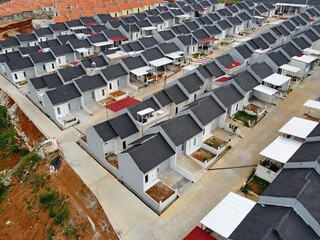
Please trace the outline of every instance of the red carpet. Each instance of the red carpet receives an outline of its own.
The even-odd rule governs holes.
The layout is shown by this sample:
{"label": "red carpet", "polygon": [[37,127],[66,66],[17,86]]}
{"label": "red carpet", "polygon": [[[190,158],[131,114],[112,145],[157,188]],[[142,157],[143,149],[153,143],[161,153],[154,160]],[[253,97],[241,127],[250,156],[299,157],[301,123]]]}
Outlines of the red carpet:
{"label": "red carpet", "polygon": [[133,105],[140,102],[140,101],[137,100],[133,98],[129,97],[126,98],[118,101],[117,101],[107,105],[106,108],[114,112],[117,112],[123,109]]}

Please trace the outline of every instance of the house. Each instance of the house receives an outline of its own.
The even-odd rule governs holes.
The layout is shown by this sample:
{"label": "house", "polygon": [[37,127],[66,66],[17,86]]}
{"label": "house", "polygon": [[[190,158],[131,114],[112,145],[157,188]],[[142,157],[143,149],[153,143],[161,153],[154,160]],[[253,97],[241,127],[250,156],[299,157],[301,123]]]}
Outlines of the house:
{"label": "house", "polygon": [[68,41],[68,45],[69,43],[70,45],[75,53],[76,53],[76,59],[80,60],[83,58],[88,57],[94,53],[94,49],[93,47],[88,40],[89,39],[78,40],[80,39],[72,39]]}
{"label": "house", "polygon": [[42,51],[43,52],[47,52],[53,47],[61,45],[59,41],[56,39],[51,39],[53,40],[48,40],[43,42],[39,42],[39,46]]}
{"label": "house", "polygon": [[157,31],[153,36],[157,41],[157,42],[161,43],[168,42],[173,40],[173,37],[174,39],[176,35],[170,30],[166,30],[162,31],[157,32],[159,31]]}
{"label": "house", "polygon": [[108,28],[104,25],[92,25],[94,26],[90,26],[90,28],[92,31],[91,35],[98,34],[96,33],[101,33],[102,31],[107,29]]}
{"label": "house", "polygon": [[107,29],[111,29],[115,30],[113,29],[118,29],[120,26],[124,24],[123,22],[117,19],[113,19],[107,22],[106,23],[105,25]]}
{"label": "house", "polygon": [[139,53],[143,52],[145,50],[143,46],[139,43],[141,42],[136,41],[135,42],[131,42],[126,44],[122,44],[120,47],[123,51],[133,55]]}
{"label": "house", "polygon": [[77,123],[78,121],[77,117],[73,116],[72,113],[74,111],[80,109],[81,105],[80,97],[81,99],[81,94],[73,82],[65,85],[61,85],[52,90],[46,91],[43,95],[43,104],[45,108],[45,111],[49,116],[60,128],[64,129],[73,125]]}
{"label": "house", "polygon": [[188,35],[184,35],[178,36],[173,39],[173,41],[183,53],[183,54],[186,59],[188,55],[189,56],[198,52],[198,44],[195,38],[190,34]]}
{"label": "house", "polygon": [[226,54],[216,58],[217,63],[221,65],[224,69],[223,70],[228,73],[232,73],[239,70],[242,66],[243,65],[239,62],[233,59],[230,54]]}
{"label": "house", "polygon": [[294,56],[291,58],[290,65],[299,69],[302,69],[300,70],[301,78],[303,79],[309,75],[310,71],[314,69],[315,64],[318,59],[317,57],[308,55],[300,54],[301,55]]}
{"label": "house", "polygon": [[69,30],[70,29],[72,31],[76,30],[85,29],[86,29],[86,25],[85,27],[84,24],[80,19],[75,19],[65,22],[65,24]]}
{"label": "house", "polygon": [[169,65],[169,68],[175,66],[172,66],[173,65],[175,65],[182,66],[185,60],[184,56],[182,55],[184,54],[174,42],[170,42],[168,43],[160,43],[158,46],[161,51],[165,56],[173,61],[171,66]]}
{"label": "house", "polygon": [[91,25],[96,25],[98,24],[94,18],[93,16],[87,17],[89,16],[82,16],[84,17],[80,17],[79,20],[81,22],[83,26],[88,27],[93,26]]}
{"label": "house", "polygon": [[154,37],[152,36],[150,37],[145,37],[138,39],[138,40],[145,49],[151,48],[156,46],[157,44],[158,46],[158,43]]}
{"label": "house", "polygon": [[193,32],[192,33],[193,37],[197,40],[198,46],[198,50],[201,50],[205,52],[208,51],[212,51],[214,46],[216,46],[218,43],[219,39],[212,37],[203,29],[199,29]]}
{"label": "house", "polygon": [[165,30],[164,25],[164,20],[159,16],[151,16],[147,17],[147,18],[152,25],[152,26],[156,27],[156,31],[160,31]]}
{"label": "house", "polygon": [[38,45],[38,40],[35,34],[33,33],[29,34],[20,34],[16,35],[16,37],[19,42],[21,47],[34,46]]}
{"label": "house", "polygon": [[0,72],[1,74],[5,74],[5,62],[10,61],[14,61],[16,59],[20,59],[22,57],[19,51],[14,51],[16,52],[9,52],[4,54],[0,54]]}
{"label": "house", "polygon": [[[153,134],[147,135],[137,140],[131,144],[132,146],[118,155],[118,159],[120,180],[128,187],[132,190],[148,205],[159,214],[177,198],[177,192],[174,191],[169,187],[161,182],[159,178],[159,175],[166,170],[173,167],[175,160],[175,152],[162,135],[158,133],[159,134]],[[170,191],[174,192],[169,198],[163,201],[156,201],[148,194],[148,190],[160,183]]]}
{"label": "house", "polygon": [[27,47],[20,47],[18,50],[20,53],[22,57],[26,57],[31,55],[32,54],[42,52],[42,51],[38,45],[37,46]]}
{"label": "house", "polygon": [[20,48],[20,43],[17,38],[8,38],[8,39],[0,41],[1,54],[2,53],[6,53],[16,51],[18,51],[19,46]]}
{"label": "house", "polygon": [[257,77],[258,81],[261,83],[263,79],[264,79],[272,75],[275,72],[264,62],[260,62],[262,63],[255,63],[251,65],[249,70],[251,73],[252,74]]}
{"label": "house", "polygon": [[192,32],[199,29],[200,27],[197,22],[198,21],[187,21],[189,22],[185,22],[184,25],[188,28],[190,32]]}
{"label": "house", "polygon": [[217,25],[208,25],[210,26],[205,26],[204,28],[207,33],[212,37],[218,39],[219,41],[223,41],[222,31],[220,29]]}
{"label": "house", "polygon": [[93,102],[98,102],[108,97],[108,86],[106,82],[103,77],[99,74],[95,74],[97,75],[87,76],[87,75],[75,80],[74,82],[75,84],[82,96],[81,99],[81,104],[82,108],[85,108],[85,106]]}
{"label": "house", "polygon": [[52,30],[48,27],[44,28],[36,29],[33,31],[36,37],[37,37],[37,41],[40,43],[41,42],[45,42],[45,41],[54,39],[54,35]]}
{"label": "house", "polygon": [[80,64],[82,65],[85,70],[86,70],[87,74],[91,76],[98,73],[99,69],[101,69],[105,68],[109,65],[106,59],[103,55],[99,55],[97,56],[89,57],[89,58],[81,60]]}
{"label": "house", "polygon": [[154,93],[152,96],[155,101],[160,107],[168,112],[170,116],[175,116],[175,114],[173,110],[173,102],[165,91],[166,90],[161,90],[161,91]]}
{"label": "house", "polygon": [[233,33],[232,31],[231,35],[240,35],[240,33],[242,33],[245,28],[244,23],[236,16],[234,17],[229,17],[225,20],[227,20],[227,22],[229,22],[232,27],[233,25]]}
{"label": "house", "polygon": [[184,35],[191,34],[191,31],[184,25],[177,25],[179,26],[175,26],[171,28],[171,29],[175,34],[181,36],[179,35]]}
{"label": "house", "polygon": [[230,49],[229,52],[228,52],[231,57],[235,59],[239,59],[237,60],[245,66],[248,65],[250,61],[253,54],[253,52],[250,47],[247,46],[247,44],[242,44]]}
{"label": "house", "polygon": [[281,51],[276,51],[278,52],[272,52],[265,55],[263,60],[267,63],[268,67],[269,65],[273,71],[276,72],[278,71],[279,67],[285,64],[289,63],[290,60],[289,60],[287,56],[282,53]]}
{"label": "house", "polygon": [[188,99],[189,101],[188,95],[186,91],[181,85],[182,84],[176,84],[168,86],[170,85],[165,86],[164,92],[165,92],[172,102],[173,103],[168,106],[172,108],[169,110],[171,116],[174,116],[179,112],[188,104]]}
{"label": "house", "polygon": [[104,167],[116,176],[119,177],[119,170],[118,159],[116,158],[109,160],[113,155],[117,155],[124,150],[128,148],[129,144],[136,140],[140,137],[139,131],[131,119],[128,114],[125,113],[109,120],[100,123],[86,129],[85,134],[85,141],[82,137],[79,141],[81,146],[91,155]]}
{"label": "house", "polygon": [[157,27],[152,25],[152,24],[148,19],[148,18],[145,19],[137,22],[136,24],[140,31],[143,37],[152,36],[157,29]]}
{"label": "house", "polygon": [[70,67],[60,69],[56,72],[64,83],[65,84],[69,83],[73,80],[81,77],[82,76],[86,75],[86,72],[81,65],[76,66]]}
{"label": "house", "polygon": [[22,57],[15,59],[11,60],[4,63],[5,75],[14,85],[18,86],[21,84],[25,83],[27,79],[33,78],[37,76],[36,75],[34,65],[30,58],[31,57]]}
{"label": "house", "polygon": [[266,32],[262,34],[261,33],[261,37],[270,47],[268,48],[272,48],[274,46],[272,45],[279,44],[282,42],[277,41],[277,36],[275,36],[270,32]]}
{"label": "house", "polygon": [[113,19],[110,14],[106,14],[108,13],[104,14],[96,14],[98,15],[94,16],[95,20],[98,24],[104,24],[109,21]]}
{"label": "house", "polygon": [[120,88],[123,88],[127,86],[130,81],[129,76],[129,72],[128,72],[124,69],[120,63],[114,65],[112,65],[105,69],[102,69],[101,72],[102,77],[103,77],[108,84],[108,91],[109,93],[117,90]]}
{"label": "house", "polygon": [[76,35],[74,34],[71,34],[67,35],[63,35],[57,36],[57,37],[56,39],[61,43],[59,44],[63,45],[67,44],[68,41],[73,39],[77,39]]}
{"label": "house", "polygon": [[123,43],[123,41],[129,40],[127,39],[129,38],[125,36],[118,30],[113,30],[107,29],[109,30],[103,30],[102,32],[106,37],[109,40],[113,41],[113,47],[117,47]]}
{"label": "house", "polygon": [[75,61],[76,59],[76,55],[72,48],[69,44],[65,44],[67,45],[60,45],[53,47],[50,49],[52,54],[56,60],[56,63],[58,68],[65,65],[69,64]]}
{"label": "house", "polygon": [[248,30],[251,26],[251,17],[248,13],[244,12],[240,12],[237,16],[243,23],[243,28],[244,30]]}
{"label": "house", "polygon": [[126,24],[122,25],[118,28],[121,33],[129,39],[129,41],[135,41],[142,37],[142,32],[141,34],[140,30],[136,24],[134,24],[128,23],[130,24]]}
{"label": "house", "polygon": [[196,18],[196,22],[201,26],[203,27],[208,25],[212,25],[213,23],[213,21],[207,16],[202,16],[198,18]]}
{"label": "house", "polygon": [[219,99],[220,101],[227,110],[227,116],[231,116],[230,117],[240,110],[244,109],[244,97],[245,97],[241,90],[233,83],[232,82],[222,86],[221,86],[215,89],[210,92],[211,93]]}
{"label": "house", "polygon": [[53,73],[51,74],[46,75],[39,77],[33,78],[29,80],[28,81],[28,93],[30,97],[30,98],[35,104],[40,103],[42,105],[43,101],[42,97],[45,91],[51,90],[61,85],[63,85],[63,83],[57,73]]}
{"label": "house", "polygon": [[49,27],[53,33],[54,35],[54,39],[55,39],[59,36],[63,35],[67,35],[71,34],[70,28],[69,30],[68,27],[63,23],[56,23],[54,24],[50,24]]}
{"label": "house", "polygon": [[51,73],[55,71],[58,67],[57,68],[56,60],[52,53],[50,52],[43,53],[39,52],[41,53],[36,53],[30,54],[30,58],[33,63],[35,70],[36,76],[40,76],[47,73]]}
{"label": "house", "polygon": [[171,12],[167,11],[167,12],[160,13],[158,16],[161,18],[162,18],[164,27],[165,29],[170,28],[174,26],[174,17]]}
{"label": "house", "polygon": [[93,46],[94,52],[100,52],[105,50],[109,47],[113,46],[113,41],[109,41],[105,36],[105,35],[101,33],[99,33],[92,35],[87,38],[91,45]]}

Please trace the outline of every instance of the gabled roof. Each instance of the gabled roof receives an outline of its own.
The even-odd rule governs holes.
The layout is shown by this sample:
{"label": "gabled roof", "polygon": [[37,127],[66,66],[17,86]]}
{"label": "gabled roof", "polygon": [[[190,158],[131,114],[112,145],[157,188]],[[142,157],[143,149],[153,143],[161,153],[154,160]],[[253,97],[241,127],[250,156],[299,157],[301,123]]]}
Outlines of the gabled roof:
{"label": "gabled roof", "polygon": [[320,37],[316,34],[310,29],[307,30],[303,32],[305,33],[303,33],[307,38],[313,42],[314,42],[320,39]]}
{"label": "gabled roof", "polygon": [[135,120],[139,121],[141,120],[138,116],[138,112],[148,108],[152,108],[152,109],[156,110],[160,109],[160,107],[156,101],[152,98],[148,98],[144,100],[127,108],[131,115]]}
{"label": "gabled roof", "polygon": [[20,34],[16,35],[16,39],[17,38],[19,42],[28,42],[37,41],[37,38],[34,33],[30,33],[32,34]]}
{"label": "gabled roof", "polygon": [[270,67],[264,62],[260,63],[256,63],[251,65],[250,67],[253,71],[256,74],[262,79],[264,79],[268,77],[274,73]]}
{"label": "gabled roof", "polygon": [[233,27],[228,23],[229,22],[225,20],[221,20],[217,22],[217,25],[223,30],[225,30],[228,29]]}
{"label": "gabled roof", "polygon": [[34,65],[29,57],[22,57],[24,58],[19,58],[9,61],[6,62],[8,66],[11,71],[15,71],[25,69],[34,67]]}
{"label": "gabled roof", "polygon": [[144,173],[148,172],[160,164],[168,159],[175,154],[175,153],[166,141],[161,134],[154,134],[143,137],[143,141],[137,143],[132,147],[124,151],[124,153],[128,153],[136,164],[139,169]]}
{"label": "gabled roof", "polygon": [[13,52],[9,52],[4,54],[0,54],[0,63],[3,63],[8,61],[12,61],[16,59],[20,59],[21,57],[21,53],[19,51],[15,51]]}
{"label": "gabled roof", "polygon": [[20,46],[20,43],[17,38],[8,38],[8,39],[1,41],[0,42],[0,47],[3,48],[7,48],[16,46]]}
{"label": "gabled roof", "polygon": [[107,86],[107,84],[99,73],[95,75],[91,76],[84,76],[79,79],[75,80],[76,85],[78,86],[81,91],[82,92],[86,92],[92,90],[93,90]]}
{"label": "gabled roof", "polygon": [[190,35],[182,35],[177,37],[181,43],[185,46],[189,46],[192,44],[190,43],[195,44],[197,43],[196,39],[194,39],[192,35],[188,34]]}
{"label": "gabled roof", "polygon": [[90,68],[94,66],[92,65],[95,65],[95,67],[99,68],[108,66],[108,63],[102,55],[100,55],[98,56],[92,57],[85,59],[81,61],[82,65],[86,68]]}
{"label": "gabled roof", "polygon": [[[304,142],[300,147],[291,157],[287,162],[289,165],[289,163],[300,162],[317,162],[319,159],[320,153],[319,142]],[[316,128],[318,127],[318,129],[320,125],[318,123],[318,125]]]}
{"label": "gabled roof", "polygon": [[301,53],[301,52],[297,47],[296,49],[295,45],[290,42],[288,43],[283,46],[282,45],[282,50],[286,52],[290,57],[296,56],[296,55]]}
{"label": "gabled roof", "polygon": [[139,132],[139,131],[136,126],[127,113],[125,113],[109,120],[109,122],[111,126],[118,136],[122,139],[123,139],[132,135],[135,133]]}
{"label": "gabled roof", "polygon": [[235,48],[240,55],[245,59],[247,59],[251,57],[253,52],[251,51],[249,47],[246,46],[246,44],[241,45],[236,47]]}
{"label": "gabled roof", "polygon": [[158,45],[161,50],[164,54],[168,54],[180,51],[180,50],[177,45],[173,42],[169,42],[171,43],[162,43]]}
{"label": "gabled roof", "polygon": [[65,56],[63,55],[74,53],[74,52],[70,45],[68,44],[64,45],[59,45],[51,48],[51,50],[54,55],[58,57],[59,56]]}
{"label": "gabled roof", "polygon": [[175,35],[171,30],[164,30],[166,31],[161,31],[157,33],[163,38],[163,40],[167,41],[172,39],[176,36]]}
{"label": "gabled roof", "polygon": [[91,45],[90,42],[86,39],[81,40],[77,39],[72,39],[68,41],[69,43],[73,48],[74,49],[84,48],[88,48],[92,46]]}
{"label": "gabled roof", "polygon": [[197,69],[197,70],[202,77],[207,80],[208,79],[212,78],[213,76],[211,72],[203,65],[201,67],[200,65]]}
{"label": "gabled roof", "polygon": [[46,88],[46,87],[50,89],[56,88],[58,86],[63,85],[63,84],[60,78],[57,74],[58,73],[52,73],[54,74],[44,75],[45,76],[30,79],[30,81],[34,87],[34,88],[38,90],[39,89]]}
{"label": "gabled roof", "polygon": [[51,39],[53,40],[48,40],[44,42],[40,42],[38,43],[41,49],[50,48],[61,45],[59,41],[56,39]]}
{"label": "gabled roof", "polygon": [[216,13],[209,13],[208,16],[213,22],[216,22],[220,20],[222,18]]}
{"label": "gabled roof", "polygon": [[50,62],[54,62],[55,60],[55,58],[51,52],[47,52],[43,53],[36,53],[30,54],[30,57],[32,61],[34,64],[41,63]]}
{"label": "gabled roof", "polygon": [[245,91],[243,92],[248,92],[253,90],[254,88],[255,87],[259,85],[259,83],[255,77],[249,72],[247,70],[238,74],[236,78],[234,78],[234,81]]}
{"label": "gabled roof", "polygon": [[189,99],[188,98],[186,95],[176,83],[175,85],[169,86],[171,87],[166,87],[164,90],[165,92],[169,97],[176,105],[181,103]]}
{"label": "gabled roof", "polygon": [[311,44],[310,44],[302,37],[295,37],[297,38],[293,38],[292,41],[302,50],[311,46]]}
{"label": "gabled roof", "polygon": [[62,44],[66,44],[69,40],[76,39],[77,39],[75,35],[73,34],[69,34],[71,35],[63,35],[57,36],[57,40]]}
{"label": "gabled roof", "polygon": [[260,35],[262,36],[264,40],[266,40],[268,44],[274,44],[276,41],[276,39],[271,33],[267,32],[268,33],[264,33]]}
{"label": "gabled roof", "polygon": [[88,40],[92,43],[96,43],[107,42],[108,40],[105,36],[104,34],[100,33],[99,33],[88,37]]}
{"label": "gabled roof", "polygon": [[75,87],[74,83],[69,83],[71,84],[61,85],[59,86],[53,90],[47,91],[46,93],[52,104],[55,105],[62,103],[67,102],[70,100],[81,97],[81,95],[77,88]]}
{"label": "gabled roof", "polygon": [[242,21],[247,21],[251,19],[251,18],[246,12],[242,12],[237,15]]}
{"label": "gabled roof", "polygon": [[189,21],[191,22],[186,22],[184,23],[186,27],[190,29],[192,31],[199,29],[199,26],[196,21]]}
{"label": "gabled roof", "polygon": [[165,91],[163,90],[162,90],[158,92],[153,95],[158,102],[159,102],[162,107],[164,107],[170,104],[171,102],[172,104],[172,101]]}
{"label": "gabled roof", "polygon": [[161,123],[159,124],[164,131],[176,146],[179,146],[196,135],[202,132],[202,130],[199,126],[193,119],[190,115],[183,115]]}
{"label": "gabled roof", "polygon": [[234,17],[228,17],[227,19],[233,26],[237,26],[242,24],[242,21],[236,16]]}
{"label": "gabled roof", "polygon": [[268,54],[269,58],[278,66],[283,66],[281,65],[286,64],[290,61],[289,60],[284,54],[279,51],[277,52],[273,52]]}
{"label": "gabled roof", "polygon": [[221,86],[211,91],[218,97],[218,98],[223,104],[225,107],[229,107],[233,104],[243,99],[244,97],[237,89],[234,85],[230,83],[230,84],[222,86]]}
{"label": "gabled roof", "polygon": [[160,24],[164,22],[163,19],[158,16],[151,16],[147,17],[149,21],[153,24]]}
{"label": "gabled roof", "polygon": [[148,49],[143,52],[142,51],[142,55],[146,58],[146,60],[150,62],[151,61],[159,59],[164,57],[164,56],[161,51],[160,51],[158,47],[154,47],[149,49]]}
{"label": "gabled roof", "polygon": [[159,16],[163,18],[165,20],[173,19],[174,17],[171,12],[168,11],[168,12],[159,13],[161,14]]}
{"label": "gabled roof", "polygon": [[126,30],[127,33],[134,32],[138,32],[140,31],[136,24],[124,24],[126,25],[122,25],[121,27]]}
{"label": "gabled roof", "polygon": [[63,23],[58,23],[54,24],[50,24],[49,27],[50,28],[55,32],[58,31],[66,31],[68,30],[67,26]]}
{"label": "gabled roof", "polygon": [[68,28],[81,27],[83,26],[83,23],[78,19],[73,19],[75,20],[71,20],[64,23],[66,24]]}
{"label": "gabled roof", "polygon": [[192,33],[195,38],[199,41],[203,40],[202,39],[208,38],[211,36],[203,29],[199,29],[197,30],[196,30],[193,32]]}
{"label": "gabled roof", "polygon": [[178,80],[187,91],[190,95],[191,94],[199,90],[204,83],[203,82],[200,78],[196,73],[192,73],[179,79]]}
{"label": "gabled roof", "polygon": [[144,61],[141,56],[136,56],[138,57],[131,57],[124,59],[121,60],[129,70],[132,70],[137,69],[143,67],[148,65],[144,62]]}
{"label": "gabled roof", "polygon": [[39,46],[30,46],[26,47],[21,47],[19,48],[19,52],[23,55],[30,55],[32,53],[38,53],[39,51],[40,50],[41,50]]}
{"label": "gabled roof", "polygon": [[217,26],[213,25],[211,26],[205,26],[204,28],[209,34],[213,36],[215,35],[219,35],[221,32],[221,31]]}
{"label": "gabled roof", "polygon": [[286,27],[287,27],[289,31],[294,31],[296,28],[292,25],[293,24],[288,21],[284,21],[282,24]]}
{"label": "gabled roof", "polygon": [[257,47],[258,45],[260,49],[264,50],[269,48],[270,46],[263,40],[261,39],[263,38],[258,37],[251,40],[257,45]]}
{"label": "gabled roof", "polygon": [[82,66],[81,65],[77,65],[79,66],[65,68],[63,69],[59,69],[58,72],[62,78],[63,81],[66,82],[67,82],[80,77],[86,75],[86,73]]}
{"label": "gabled roof", "polygon": [[107,29],[105,25],[92,25],[94,26],[90,26],[90,29],[95,33],[100,33],[104,30]]}
{"label": "gabled roof", "polygon": [[275,29],[279,32],[284,36],[287,36],[291,34],[281,25],[278,25],[273,28]]}
{"label": "gabled roof", "polygon": [[152,37],[148,37],[140,38],[137,40],[146,48],[150,48],[155,46],[159,43],[155,40],[155,38],[151,36]]}
{"label": "gabled roof", "polygon": [[34,32],[36,36],[40,37],[44,36],[51,35],[53,34],[53,30],[52,32],[51,28],[47,27],[45,28],[35,29]]}
{"label": "gabled roof", "polygon": [[199,120],[203,126],[207,125],[208,124],[226,112],[223,109],[212,96],[207,96],[209,97],[202,98],[193,102],[193,103],[189,105],[189,108]]}
{"label": "gabled roof", "polygon": [[107,81],[110,81],[116,78],[117,78],[128,75],[128,74],[125,69],[124,69],[120,63],[117,64],[113,65],[112,65],[105,69],[101,70],[101,74],[105,77]]}
{"label": "gabled roof", "polygon": [[112,20],[112,16],[109,14],[97,14],[97,16],[102,22],[106,22],[110,20]]}

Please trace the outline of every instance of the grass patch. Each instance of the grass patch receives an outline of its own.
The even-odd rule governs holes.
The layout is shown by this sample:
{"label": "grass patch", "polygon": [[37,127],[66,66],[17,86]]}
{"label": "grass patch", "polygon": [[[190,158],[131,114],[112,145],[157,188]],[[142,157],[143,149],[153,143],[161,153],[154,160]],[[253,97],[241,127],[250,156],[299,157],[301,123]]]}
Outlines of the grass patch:
{"label": "grass patch", "polygon": [[40,157],[35,153],[28,153],[26,156],[22,157],[20,161],[19,166],[14,173],[14,175],[23,181],[27,181],[28,179],[29,174],[28,174],[33,168],[36,163],[40,161]]}
{"label": "grass patch", "polygon": [[234,119],[236,119],[244,123],[244,125],[248,127],[250,126],[252,122],[256,122],[258,118],[258,116],[257,115],[253,115],[249,114],[246,112],[242,110],[234,114]]}
{"label": "grass patch", "polygon": [[6,198],[9,188],[10,187],[5,186],[2,184],[0,184],[0,203]]}
{"label": "grass patch", "polygon": [[53,192],[50,188],[45,191],[47,192],[41,193],[39,195],[39,200],[40,206],[43,210],[47,210],[49,213],[49,217],[54,219],[54,224],[58,225],[62,224],[65,220],[67,220],[69,215],[69,211],[66,205],[64,204],[65,200],[58,192]]}
{"label": "grass patch", "polygon": [[268,187],[270,183],[256,176],[254,176],[241,190],[246,193],[249,193],[247,192],[251,191],[258,195],[261,195],[264,190]]}
{"label": "grass patch", "polygon": [[62,235],[66,237],[72,237],[76,239],[79,239],[80,236],[76,227],[71,223],[69,223],[62,232]]}

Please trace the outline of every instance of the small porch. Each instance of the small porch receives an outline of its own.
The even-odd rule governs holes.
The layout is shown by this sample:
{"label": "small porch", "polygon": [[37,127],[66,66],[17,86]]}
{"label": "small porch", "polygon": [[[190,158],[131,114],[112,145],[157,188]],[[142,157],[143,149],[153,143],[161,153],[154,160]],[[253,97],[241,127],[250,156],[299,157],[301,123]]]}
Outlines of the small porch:
{"label": "small porch", "polygon": [[105,156],[105,160],[113,167],[117,170],[119,169],[118,162],[118,158],[116,154],[114,153],[106,153]]}
{"label": "small porch", "polygon": [[192,181],[195,182],[196,182],[205,174],[206,170],[203,168],[193,160],[187,155],[183,155],[179,157],[178,157],[176,161],[177,166],[185,170],[191,174],[192,176]]}
{"label": "small porch", "polygon": [[160,180],[161,181],[168,186],[173,189],[177,189],[180,194],[185,188],[190,185],[190,181],[183,176],[177,172],[170,168],[169,168],[164,171],[160,173],[158,177]]}

